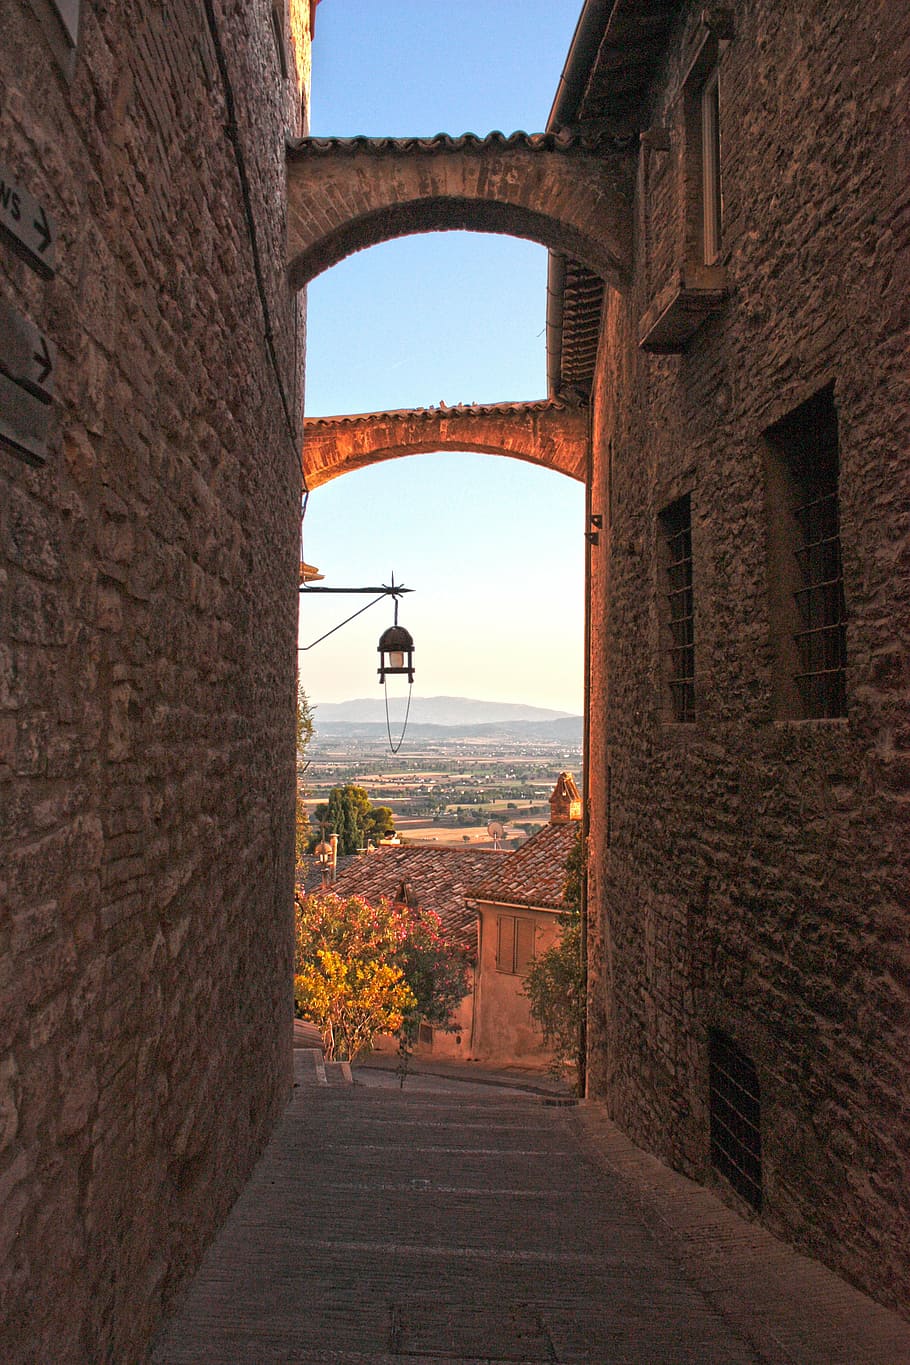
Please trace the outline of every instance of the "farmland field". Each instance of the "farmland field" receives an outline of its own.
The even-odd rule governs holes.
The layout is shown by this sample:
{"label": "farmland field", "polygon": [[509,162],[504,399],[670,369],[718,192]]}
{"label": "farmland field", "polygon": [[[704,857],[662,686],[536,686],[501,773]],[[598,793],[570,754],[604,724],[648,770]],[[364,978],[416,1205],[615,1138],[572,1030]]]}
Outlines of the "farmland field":
{"label": "farmland field", "polygon": [[560,771],[570,771],[581,787],[581,743],[563,739],[523,738],[505,734],[465,735],[454,728],[451,736],[435,734],[430,738],[418,737],[395,756],[378,736],[360,734],[320,736],[318,730],[309,748],[304,781],[308,811],[327,799],[332,787],[352,782],[365,788],[374,804],[391,807],[399,836],[407,842],[457,844],[494,847],[487,827],[494,821],[504,825],[503,847],[515,846],[549,819],[548,799]]}

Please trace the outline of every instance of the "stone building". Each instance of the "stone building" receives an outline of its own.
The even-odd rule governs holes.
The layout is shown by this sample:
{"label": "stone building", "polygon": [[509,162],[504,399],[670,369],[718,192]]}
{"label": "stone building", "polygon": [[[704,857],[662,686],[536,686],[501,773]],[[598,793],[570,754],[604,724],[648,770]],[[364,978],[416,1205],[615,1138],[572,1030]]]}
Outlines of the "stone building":
{"label": "stone building", "polygon": [[908,500],[906,95],[910,26],[905,6],[757,1],[721,6],[587,2],[548,124],[627,137],[633,176],[633,261],[618,290],[572,256],[551,260],[550,377],[553,395],[580,394],[590,401],[589,548],[589,1090],[636,1141],[894,1306],[910,1307],[910,1008],[907,971],[910,579],[906,551]]}
{"label": "stone building", "polygon": [[0,33],[0,1356],[5,1361],[137,1361],[164,1304],[191,1270],[246,1178],[291,1088],[291,946],[295,679],[304,317],[285,276],[285,139],[305,132],[311,33],[308,1],[3,0]]}

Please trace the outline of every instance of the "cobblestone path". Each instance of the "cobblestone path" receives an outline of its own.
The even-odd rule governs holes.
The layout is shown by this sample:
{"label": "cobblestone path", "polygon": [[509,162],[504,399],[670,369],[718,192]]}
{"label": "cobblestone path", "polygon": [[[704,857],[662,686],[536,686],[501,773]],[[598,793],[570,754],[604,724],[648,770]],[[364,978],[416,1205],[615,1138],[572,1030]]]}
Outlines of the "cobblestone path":
{"label": "cobblestone path", "polygon": [[910,1327],[724,1207],[708,1194],[640,1153],[589,1106],[561,1107],[520,1091],[414,1077],[402,1093],[388,1076],[352,1086],[300,1086],[265,1156],[156,1348],[154,1365],[301,1365],[305,1362],[570,1362],[719,1365],[767,1361],[897,1365],[910,1359]]}

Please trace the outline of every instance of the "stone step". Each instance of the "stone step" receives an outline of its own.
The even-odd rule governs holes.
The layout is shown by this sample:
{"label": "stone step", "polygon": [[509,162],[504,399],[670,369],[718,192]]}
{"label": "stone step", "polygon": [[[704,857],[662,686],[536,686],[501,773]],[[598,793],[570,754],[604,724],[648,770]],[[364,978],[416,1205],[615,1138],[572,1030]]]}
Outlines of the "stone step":
{"label": "stone step", "polygon": [[324,1067],[327,1085],[348,1085],[353,1083],[353,1079],[350,1065],[347,1061],[333,1062],[326,1061]]}
{"label": "stone step", "polygon": [[350,1064],[344,1061],[330,1062],[324,1060],[321,1048],[294,1047],[294,1082],[296,1086],[319,1085],[341,1086],[353,1084],[353,1079]]}

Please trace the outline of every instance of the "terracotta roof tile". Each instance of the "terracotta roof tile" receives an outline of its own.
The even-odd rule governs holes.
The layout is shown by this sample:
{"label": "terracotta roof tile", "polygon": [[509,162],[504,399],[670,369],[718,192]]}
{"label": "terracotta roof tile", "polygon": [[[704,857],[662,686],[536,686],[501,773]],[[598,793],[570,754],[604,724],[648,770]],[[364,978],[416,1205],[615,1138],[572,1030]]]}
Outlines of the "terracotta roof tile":
{"label": "terracotta roof tile", "polygon": [[[470,132],[458,135],[440,133],[430,137],[305,137],[291,140],[288,145],[289,156],[295,160],[305,155],[345,152],[364,152],[376,155],[388,153],[453,152],[491,148],[524,148],[534,151],[565,151],[601,145],[605,140],[602,130],[561,129],[553,132],[533,133],[518,131],[507,135],[498,130],[482,136]],[[618,145],[625,149],[628,140],[621,140]]]}
{"label": "terracotta roof tile", "polygon": [[[329,889],[339,895],[359,895],[369,901],[378,901],[382,896],[396,900],[403,881],[408,881],[418,906],[437,912],[447,935],[466,946],[473,947],[476,912],[468,902],[468,886],[493,874],[512,854],[502,851],[402,845],[380,847],[373,853],[353,856],[339,862],[335,884]],[[319,879],[317,875],[316,886],[307,885],[307,891],[318,889]]]}
{"label": "terracotta roof tile", "polygon": [[306,417],[305,429],[375,422],[376,418],[437,421],[440,417],[451,418],[485,416],[517,416],[548,411],[562,411],[570,407],[584,406],[582,401],[570,394],[544,400],[486,405],[463,404],[415,409],[391,410],[368,413],[333,415],[322,417]]}
{"label": "terracotta roof tile", "polygon": [[507,860],[482,881],[474,883],[468,893],[477,900],[558,909],[563,907],[563,896],[566,877],[566,861],[574,844],[579,826],[577,820],[564,824],[547,824],[517,850],[507,856]]}

